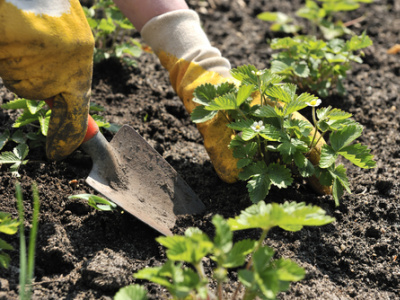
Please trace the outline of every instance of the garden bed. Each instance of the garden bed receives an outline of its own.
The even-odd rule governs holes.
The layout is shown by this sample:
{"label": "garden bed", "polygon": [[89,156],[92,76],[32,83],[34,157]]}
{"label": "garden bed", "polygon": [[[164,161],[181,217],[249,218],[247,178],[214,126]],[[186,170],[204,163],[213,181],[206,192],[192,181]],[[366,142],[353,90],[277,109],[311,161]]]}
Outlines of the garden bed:
{"label": "garden bed", "polygon": [[[345,194],[339,207],[335,207],[332,197],[316,195],[311,188],[298,181],[284,191],[273,187],[266,201],[275,202],[298,201],[320,206],[337,219],[334,223],[321,227],[309,227],[295,233],[273,228],[265,243],[275,249],[279,257],[290,258],[306,269],[307,274],[304,280],[292,284],[289,291],[279,295],[279,299],[399,299],[400,295],[400,158],[399,112],[400,108],[400,54],[386,54],[389,48],[400,42],[400,7],[396,1],[378,0],[343,16],[347,21],[365,15],[366,19],[352,28],[357,34],[365,30],[375,44],[366,49],[363,64],[355,64],[344,84],[349,93],[343,96],[333,94],[323,101],[322,107],[330,105],[352,113],[356,121],[365,126],[360,142],[371,148],[378,166],[370,170],[359,169],[345,162],[353,194]],[[68,200],[69,195],[83,193],[97,193],[84,183],[91,167],[90,158],[79,150],[62,162],[48,162],[41,149],[33,149],[30,154],[30,163],[21,168],[21,178],[25,199],[31,198],[30,186],[32,181],[37,182],[41,200],[41,206],[33,299],[109,299],[122,287],[135,282],[146,285],[150,299],[162,299],[167,291],[157,285],[133,280],[132,273],[147,266],[157,266],[166,260],[165,250],[154,240],[159,234],[127,213],[94,211],[84,200]],[[206,206],[205,215],[182,218],[173,231],[181,234],[188,226],[196,226],[212,235],[210,220],[215,213],[231,218],[251,204],[244,183],[226,184],[217,177],[202,145],[202,139],[178,98],[170,86],[167,74],[153,54],[145,52],[139,59],[137,68],[126,68],[116,60],[108,60],[94,66],[92,101],[107,108],[103,114],[109,122],[131,125],[176,169],[199,196]],[[245,64],[253,64],[259,69],[268,68],[272,52],[265,40],[283,35],[269,31],[269,25],[254,16],[263,11],[280,11],[293,15],[303,1],[274,0],[262,1],[237,1],[215,0],[211,1],[188,1],[192,8],[199,12],[205,29],[212,42],[235,67]],[[18,236],[4,236],[17,250],[11,252],[12,262],[8,269],[0,269],[0,299],[18,299]],[[14,180],[3,166],[0,178],[0,211],[6,211],[17,217],[16,203],[14,197]],[[0,110],[0,133],[11,126],[16,117],[14,112]],[[0,85],[0,104],[13,99],[13,95]],[[236,275],[233,271],[225,290],[229,294],[236,286]],[[255,232],[247,231],[234,236],[238,239],[256,236]],[[26,200],[27,220],[31,217],[31,202]],[[206,260],[206,272],[211,273],[211,262]]]}

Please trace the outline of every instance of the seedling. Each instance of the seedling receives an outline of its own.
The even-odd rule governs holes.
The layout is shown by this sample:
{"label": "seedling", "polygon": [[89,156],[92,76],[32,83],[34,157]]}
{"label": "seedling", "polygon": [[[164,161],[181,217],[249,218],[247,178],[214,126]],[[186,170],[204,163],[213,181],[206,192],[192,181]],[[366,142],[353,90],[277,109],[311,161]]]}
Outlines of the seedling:
{"label": "seedling", "polygon": [[[206,276],[203,267],[203,258],[208,257],[215,262],[216,266],[213,270],[212,275],[217,284],[217,299],[224,299],[223,286],[228,279],[229,269],[239,269],[238,274],[240,284],[231,299],[237,299],[239,290],[243,287],[245,291],[242,299],[274,299],[279,292],[288,290],[290,282],[302,280],[305,274],[305,270],[291,260],[282,258],[274,259],[274,250],[262,243],[270,229],[276,226],[289,231],[299,231],[305,226],[320,226],[332,223],[334,219],[326,215],[325,211],[318,207],[299,203],[269,204],[262,201],[249,207],[238,216],[227,220],[218,215],[213,217],[212,222],[215,227],[215,235],[213,240],[198,228],[188,228],[183,236],[158,237],[157,241],[167,249],[167,262],[162,266],[142,269],[133,276],[138,279],[145,279],[166,287],[174,299],[214,299],[215,295],[211,292],[208,285],[211,279]],[[233,231],[261,228],[261,233],[259,240],[247,239],[233,243]]]}
{"label": "seedling", "polygon": [[88,205],[96,209],[96,210],[105,211],[111,211],[116,209],[117,205],[114,203],[104,198],[95,195],[89,194],[81,194],[77,195],[73,195],[68,197],[68,199],[83,199],[87,201],[88,201]]}
{"label": "seedling", "polygon": [[[315,96],[308,93],[295,94],[297,88],[294,84],[282,83],[282,77],[267,69],[260,71],[251,65],[237,67],[231,71],[232,76],[240,82],[239,87],[229,83],[218,85],[205,84],[195,89],[193,101],[200,105],[193,110],[191,117],[194,123],[201,123],[210,120],[218,114],[227,119],[227,126],[231,129],[234,136],[229,146],[238,160],[237,167],[242,170],[239,174],[239,179],[246,181],[251,201],[255,203],[265,199],[273,185],[279,188],[286,188],[292,184],[294,176],[306,178],[316,176],[322,185],[333,186],[333,195],[336,205],[339,205],[339,200],[345,190],[351,192],[345,168],[342,164],[336,165],[336,161],[339,155],[344,157],[357,166],[363,168],[373,168],[376,164],[368,148],[358,143],[351,143],[361,135],[363,129],[362,125],[351,119],[352,115],[341,110],[328,107],[316,110],[316,106],[321,105],[321,100]],[[323,145],[319,163],[313,164],[310,159],[313,150],[323,137],[329,137],[328,144]],[[314,128],[310,122],[294,117],[298,112],[308,106],[312,107],[313,122]]]}
{"label": "seedling", "polygon": [[[1,108],[6,109],[20,110],[21,113],[12,126],[17,129],[12,135],[7,128],[0,136],[0,151],[9,142],[16,144],[12,151],[4,151],[0,153],[0,165],[5,164],[11,165],[10,170],[13,177],[20,177],[19,171],[19,167],[28,163],[27,157],[29,153],[29,149],[40,147],[44,147],[45,143],[51,114],[51,111],[44,101],[29,100],[22,98],[18,98],[2,105]],[[92,116],[101,130],[105,129],[113,133],[117,132],[121,126],[107,122],[104,117],[92,113]],[[91,102],[90,107],[90,112],[100,112],[104,111],[104,107]],[[29,127],[25,133],[21,128],[26,126]]]}
{"label": "seedling", "polygon": [[324,97],[328,96],[330,90],[336,88],[339,94],[342,95],[346,92],[342,82],[346,77],[346,72],[351,69],[351,62],[363,63],[361,50],[372,45],[371,39],[364,33],[359,36],[353,36],[350,40],[346,42],[340,39],[333,39],[328,42],[322,41],[310,36],[299,36],[271,40],[271,48],[275,50],[281,50],[281,52],[273,54],[273,59],[271,63],[271,70],[277,74],[283,76],[285,81],[295,83],[301,90],[310,92],[315,91],[319,96]]}
{"label": "seedling", "polygon": [[15,186],[16,190],[16,195],[19,218],[20,251],[20,272],[19,281],[20,283],[19,298],[23,300],[27,300],[31,299],[32,283],[34,276],[35,253],[37,233],[38,229],[39,213],[40,208],[38,191],[35,183],[32,184],[33,200],[33,205],[32,226],[30,231],[28,249],[26,246],[24,226],[24,211],[22,191],[20,184],[17,182]]}
{"label": "seedling", "polygon": [[[273,31],[282,31],[286,33],[292,33],[296,36],[275,39],[271,40],[271,49],[282,51],[274,54],[271,64],[271,70],[284,77],[286,82],[290,82],[295,84],[304,91],[315,92],[321,97],[326,97],[331,90],[337,89],[340,96],[346,92],[342,82],[346,77],[346,73],[351,67],[351,62],[362,63],[363,49],[373,44],[370,38],[364,33],[358,37],[347,27],[354,22],[343,23],[340,19],[335,21],[336,13],[358,9],[360,2],[371,3],[373,0],[324,0],[320,6],[316,1],[307,0],[305,6],[297,10],[297,16],[309,20],[311,29],[303,35],[296,34],[302,28],[295,24],[293,19],[280,12],[266,12],[259,14],[257,18],[274,23],[269,27]],[[338,39],[345,34],[352,35],[350,40]]]}
{"label": "seedling", "polygon": [[[19,225],[19,221],[15,219],[12,219],[10,214],[5,212],[0,212],[0,232],[9,235],[13,235],[17,233]],[[8,268],[11,259],[8,253],[4,251],[9,251],[14,249],[11,245],[2,239],[0,239],[0,266],[4,268]]]}
{"label": "seedling", "polygon": [[[344,22],[338,18],[338,13],[350,11],[358,9],[360,7],[360,3],[372,3],[374,0],[317,0],[319,1],[306,0],[306,4],[295,13],[299,17],[307,20],[311,28],[309,31],[310,34],[316,37],[328,40],[342,36],[346,34],[352,34],[354,33],[347,27],[354,23],[354,21]],[[298,33],[302,28],[295,19],[281,12],[264,12],[257,15],[258,18],[264,21],[271,22],[270,30],[279,32],[292,33]]]}
{"label": "seedling", "polygon": [[[120,11],[112,1],[104,0],[97,0],[90,8],[84,7],[85,14],[90,27],[91,27],[95,40],[94,62],[98,62],[111,57],[116,57],[120,59],[129,66],[135,66],[136,62],[133,58],[140,56],[142,51],[140,43],[136,40],[130,37],[128,37],[135,28],[128,19],[124,17]],[[118,38],[124,38],[123,42],[117,41]]]}

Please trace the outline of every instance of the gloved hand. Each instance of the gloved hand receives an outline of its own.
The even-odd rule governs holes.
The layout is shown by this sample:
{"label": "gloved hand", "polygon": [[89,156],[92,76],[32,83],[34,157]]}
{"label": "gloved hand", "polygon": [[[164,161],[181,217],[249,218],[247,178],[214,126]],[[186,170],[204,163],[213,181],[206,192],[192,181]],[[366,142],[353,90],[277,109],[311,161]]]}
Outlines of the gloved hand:
{"label": "gloved hand", "polygon": [[[194,89],[198,86],[206,83],[217,84],[228,81],[236,83],[229,73],[230,64],[216,48],[212,47],[200,24],[198,15],[192,10],[176,10],[153,18],[145,24],[141,32],[143,38],[158,56],[162,64],[169,72],[171,84],[183,102],[189,114],[198,105],[192,101]],[[220,113],[215,118],[207,122],[196,124],[204,140],[204,145],[210,157],[212,163],[219,177],[226,182],[231,183],[238,180],[237,160],[233,156],[232,151],[228,148],[233,132],[226,125],[227,121]],[[320,193],[329,193],[331,189],[320,185],[317,179],[313,178],[309,181],[315,190]],[[323,142],[322,140],[311,155],[311,159],[314,164],[318,163]],[[306,119],[299,114],[295,114],[295,118]]]}
{"label": "gloved hand", "polygon": [[9,0],[0,2],[0,76],[8,88],[19,96],[33,100],[42,100],[54,97],[54,100],[47,138],[46,151],[49,158],[55,160],[62,159],[71,153],[81,144],[86,132],[91,84],[94,41],[91,31],[78,0],[54,1],[50,0],[36,1],[26,1]]}

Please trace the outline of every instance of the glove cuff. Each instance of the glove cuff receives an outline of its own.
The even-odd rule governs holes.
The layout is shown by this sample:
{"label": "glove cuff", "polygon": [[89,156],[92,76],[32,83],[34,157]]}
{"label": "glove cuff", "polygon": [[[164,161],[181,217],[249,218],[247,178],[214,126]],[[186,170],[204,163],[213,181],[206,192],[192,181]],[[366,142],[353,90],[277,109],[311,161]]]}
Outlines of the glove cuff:
{"label": "glove cuff", "polygon": [[[163,52],[176,58],[195,63],[202,67],[204,70],[216,72],[225,77],[231,77],[229,71],[231,67],[229,61],[221,56],[220,51],[211,45],[206,35],[201,26],[198,14],[194,10],[183,9],[169,12],[153,18],[144,25],[141,32],[142,37],[147,44],[151,47],[156,54],[160,57]],[[161,59],[161,62],[166,69],[170,70],[169,60]]]}

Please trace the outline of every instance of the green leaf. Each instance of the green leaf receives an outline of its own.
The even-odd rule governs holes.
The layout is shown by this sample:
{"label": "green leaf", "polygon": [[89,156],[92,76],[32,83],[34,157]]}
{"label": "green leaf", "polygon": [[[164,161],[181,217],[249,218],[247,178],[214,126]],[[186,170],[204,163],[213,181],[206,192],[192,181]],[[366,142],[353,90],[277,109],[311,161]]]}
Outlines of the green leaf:
{"label": "green leaf", "polygon": [[247,239],[246,240],[242,240],[234,244],[232,248],[228,253],[228,255],[222,265],[223,267],[228,268],[234,268],[242,266],[245,263],[246,259],[246,255],[250,254],[255,248],[257,244],[256,240]]}
{"label": "green leaf", "polygon": [[326,144],[325,144],[322,146],[320,158],[319,165],[321,168],[327,168],[334,164],[338,156],[337,152],[330,146]]}
{"label": "green leaf", "polygon": [[14,132],[10,139],[16,143],[20,144],[25,143],[27,138],[23,131],[22,130],[18,130]]}
{"label": "green leaf", "polygon": [[219,215],[215,215],[212,219],[212,223],[214,224],[215,228],[214,247],[223,252],[223,253],[227,253],[232,249],[233,241],[232,243],[233,234],[227,222],[223,217]]}
{"label": "green leaf", "polygon": [[290,281],[290,282],[302,280],[305,276],[305,270],[302,268],[296,263],[288,259],[284,259],[280,258],[282,259],[278,259],[275,263],[277,270],[278,279],[282,281]]}
{"label": "green leaf", "polygon": [[373,159],[373,155],[369,153],[371,150],[366,146],[362,145],[359,143],[355,144],[353,144],[348,146],[341,149],[338,153],[350,161],[358,167],[368,169],[376,167],[376,163]]}
{"label": "green leaf", "polygon": [[288,103],[292,100],[291,95],[285,90],[282,87],[278,86],[272,86],[266,90],[266,94],[271,97],[273,97],[278,100],[283,102]]}
{"label": "green leaf", "polygon": [[11,258],[7,253],[1,252],[0,255],[0,266],[2,266],[4,268],[8,268],[9,264],[10,264]]}
{"label": "green leaf", "polygon": [[239,88],[238,93],[236,99],[236,107],[240,107],[240,105],[244,103],[251,95],[254,90],[254,86],[252,85],[243,85]]}
{"label": "green leaf", "polygon": [[191,292],[195,290],[204,298],[204,292],[205,282],[201,281],[198,275],[191,269],[187,268],[183,269],[181,264],[176,265],[169,259],[162,267],[148,268],[142,269],[133,276],[138,279],[145,279],[163,286],[166,287],[173,297],[180,299],[185,299]]}
{"label": "green leaf", "polygon": [[339,165],[332,171],[329,170],[331,174],[335,181],[337,179],[340,183],[346,190],[347,192],[351,194],[351,191],[349,182],[346,174],[346,170],[344,166],[342,165],[343,164]]}
{"label": "green leaf", "polygon": [[1,108],[6,109],[23,109],[27,108],[27,101],[29,100],[22,98],[17,98],[19,99],[15,99],[7,103],[2,104],[1,107]]}
{"label": "green leaf", "polygon": [[361,136],[362,130],[363,132],[363,127],[360,125],[351,125],[343,128],[342,130],[334,132],[330,134],[330,139],[332,148],[337,152],[341,150],[344,147],[348,145],[356,139]]}
{"label": "green leaf", "polygon": [[298,168],[299,172],[302,177],[309,177],[313,175],[315,171],[313,165],[301,152],[297,151],[294,155],[294,161],[295,163]]}
{"label": "green leaf", "polygon": [[276,111],[274,107],[267,105],[266,106],[262,106],[260,107],[252,113],[252,115],[257,117],[264,118],[279,118],[280,116]]}
{"label": "green leaf", "polygon": [[258,85],[258,75],[257,77],[256,73],[258,70],[255,66],[251,65],[244,65],[230,70],[230,72],[234,78],[242,82],[243,85]]}
{"label": "green leaf", "polygon": [[159,243],[167,248],[167,256],[170,260],[177,261],[182,261],[190,263],[194,265],[198,264],[201,260],[201,259],[209,254],[213,247],[213,243],[209,239],[207,235],[203,233],[200,229],[194,228],[190,228],[185,231],[185,236],[176,236],[160,237],[156,239]]}
{"label": "green leaf", "polygon": [[246,129],[250,129],[254,122],[254,120],[250,119],[245,120],[243,119],[239,119],[238,121],[234,122],[231,123],[226,126],[229,128],[238,131],[242,131]]}
{"label": "green leaf", "polygon": [[217,110],[213,111],[206,110],[205,107],[206,106],[198,106],[196,107],[195,107],[191,114],[191,120],[195,123],[202,123],[208,121],[212,119],[216,116],[218,112]]}
{"label": "green leaf", "polygon": [[300,77],[305,78],[309,76],[310,74],[310,70],[306,62],[302,61],[299,62],[294,64],[293,66],[293,70],[294,74]]}
{"label": "green leaf", "polygon": [[359,36],[353,36],[350,41],[347,41],[346,44],[346,49],[349,51],[354,51],[358,50],[371,46],[373,43],[371,39],[367,36],[365,31]]}
{"label": "green leaf", "polygon": [[30,113],[33,115],[40,111],[46,104],[44,101],[28,100],[26,100],[26,105]]}
{"label": "green leaf", "polygon": [[130,285],[122,288],[115,294],[114,299],[115,300],[146,300],[148,299],[146,290],[143,286],[137,285]]}
{"label": "green leaf", "polygon": [[254,203],[256,203],[265,199],[265,198],[268,194],[271,186],[271,181],[267,175],[265,174],[260,174],[258,175],[253,175],[251,179],[248,182],[246,186],[248,190],[250,198],[250,200]]}
{"label": "green leaf", "polygon": [[68,197],[68,199],[83,199],[89,202],[87,204],[94,208],[101,211],[111,211],[115,209],[116,209],[117,205],[114,203],[104,198],[95,195],[89,194],[81,194],[77,195],[73,195]]}
{"label": "green leaf", "polygon": [[12,235],[16,233],[18,231],[18,227],[20,223],[17,219],[13,219],[11,218],[11,214],[4,212],[0,212],[0,232],[10,235]]}
{"label": "green leaf", "polygon": [[262,201],[249,207],[246,210],[242,211],[240,215],[233,219],[233,218],[228,219],[228,223],[233,231],[260,228],[267,231],[273,227],[278,226],[286,230],[293,231],[298,231],[304,226],[321,226],[333,222],[334,218],[327,216],[325,211],[319,207],[315,206],[307,205],[305,203],[287,202],[283,204],[277,204],[275,203],[267,204]]}
{"label": "green leaf", "polygon": [[39,120],[41,132],[43,136],[47,136],[47,134],[49,126],[51,114],[51,110],[48,110],[44,116],[39,116],[38,120]]}
{"label": "green leaf", "polygon": [[10,137],[10,132],[7,128],[0,136],[0,151],[3,148],[8,141]]}
{"label": "green leaf", "polygon": [[216,98],[209,103],[209,105],[204,107],[207,110],[211,110],[209,111],[216,110],[234,110],[238,107],[236,103],[236,96],[232,93],[230,93],[223,96]]}

